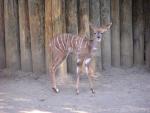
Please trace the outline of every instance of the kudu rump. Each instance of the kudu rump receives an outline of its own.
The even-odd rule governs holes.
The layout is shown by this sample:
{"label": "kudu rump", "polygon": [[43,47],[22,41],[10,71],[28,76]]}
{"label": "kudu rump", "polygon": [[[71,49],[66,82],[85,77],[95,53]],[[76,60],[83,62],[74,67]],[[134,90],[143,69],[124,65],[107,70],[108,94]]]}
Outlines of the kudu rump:
{"label": "kudu rump", "polygon": [[93,72],[91,65],[90,65],[92,57],[93,57],[92,53],[95,51],[97,51],[99,43],[100,43],[102,38],[102,34],[108,30],[111,27],[112,23],[109,24],[98,28],[91,24],[90,25],[90,26],[94,33],[92,39],[87,39],[86,37],[82,37],[78,35],[68,34],[63,34],[55,36],[50,42],[50,49],[52,53],[52,60],[50,65],[51,81],[52,85],[52,89],[57,93],[59,92],[59,90],[56,85],[56,76],[55,78],[56,69],[62,62],[70,53],[74,53],[76,55],[77,63],[77,67],[76,72],[77,76],[76,87],[76,93],[79,94],[79,82],[80,76],[82,69],[82,65],[84,65],[90,84],[90,88],[93,94],[94,92],[92,80],[93,75],[92,74],[92,70]]}

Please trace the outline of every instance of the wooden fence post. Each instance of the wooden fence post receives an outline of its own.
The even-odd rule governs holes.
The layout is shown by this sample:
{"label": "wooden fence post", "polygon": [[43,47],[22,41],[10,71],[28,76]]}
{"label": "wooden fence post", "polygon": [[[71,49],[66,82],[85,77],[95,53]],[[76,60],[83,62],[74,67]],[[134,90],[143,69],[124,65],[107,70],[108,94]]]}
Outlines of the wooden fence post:
{"label": "wooden fence post", "polygon": [[61,0],[61,8],[62,6],[61,10],[62,16],[61,15],[62,23],[62,33],[66,33],[66,0]]}
{"label": "wooden fence post", "polygon": [[[61,25],[63,25],[62,21],[63,23],[62,10],[62,1],[60,0],[52,0],[52,22],[53,32],[53,36],[57,35],[58,34],[62,34],[63,30],[63,26]],[[60,66],[57,73],[58,73],[64,76],[65,74],[66,76],[67,70],[66,61],[64,61]]]}
{"label": "wooden fence post", "polygon": [[82,35],[89,37],[90,37],[89,21],[89,0],[79,0],[79,13],[78,11],[79,15],[79,34]]}
{"label": "wooden fence post", "polygon": [[20,69],[20,52],[19,48],[20,50],[19,43],[19,26],[18,9],[18,4],[17,0],[4,0],[4,8],[5,24],[5,39],[6,55],[6,63],[7,67],[13,69],[13,70],[17,70]]}
{"label": "wooden fence post", "polygon": [[145,23],[145,29],[144,27],[145,31],[144,29],[145,35],[144,33],[145,37],[145,56],[146,60],[145,58],[145,63],[150,69],[150,1],[149,0],[145,0],[143,1],[144,5],[144,13],[145,21],[144,19]]}
{"label": "wooden fence post", "polygon": [[143,10],[143,0],[133,0],[133,37],[134,53],[134,64],[137,65],[143,65],[144,63],[144,25]]}
{"label": "wooden fence post", "polygon": [[[104,69],[111,66],[111,30],[107,31],[107,32],[103,34],[102,47],[102,57],[103,67]],[[100,0],[101,10],[101,25],[104,25],[110,23],[111,19],[110,21],[110,0]]]}
{"label": "wooden fence post", "polygon": [[20,31],[20,44],[21,60],[21,69],[24,71],[31,72],[32,70],[32,62],[31,47],[31,40],[30,36],[29,21],[28,6],[28,1],[26,0],[20,0],[18,1],[19,7],[19,23],[20,27],[19,25]]}
{"label": "wooden fence post", "polygon": [[5,35],[4,28],[4,0],[0,0],[0,69],[1,69],[5,68],[6,64],[5,63],[5,38],[4,33]]}
{"label": "wooden fence post", "polygon": [[32,57],[33,71],[34,72],[41,73],[45,72],[45,53],[44,49],[45,51],[44,44],[44,1],[42,0],[28,0],[29,12],[29,20],[30,26],[31,42]]}
{"label": "wooden fence post", "polygon": [[121,38],[121,64],[126,67],[131,67],[133,64],[133,44],[132,29],[132,0],[120,0],[120,22]]}
{"label": "wooden fence post", "polygon": [[[100,27],[100,1],[98,0],[90,0],[90,17],[89,15],[90,19],[90,22],[95,25],[95,26]],[[95,58],[93,63],[95,70],[96,71],[100,72],[102,69],[102,63],[101,48],[101,42],[98,49],[98,53],[96,54],[98,54]],[[93,35],[93,31],[91,31],[91,38]]]}
{"label": "wooden fence post", "polygon": [[45,48],[46,62],[46,68],[48,75],[49,73],[49,69],[50,65],[49,67],[51,60],[51,52],[49,46],[50,40],[53,36],[52,31],[52,16],[51,18],[52,14],[51,16],[52,12],[52,0],[45,0]]}
{"label": "wooden fence post", "polygon": [[112,34],[111,36],[111,40],[112,44],[111,42],[112,46],[111,44],[112,50],[111,54],[112,56],[112,65],[116,67],[120,67],[120,9],[119,5],[120,7],[119,2],[121,0],[112,0],[111,3],[111,17],[112,21],[111,34]]}
{"label": "wooden fence post", "polygon": [[[66,0],[66,29],[67,33],[78,34],[78,25],[77,10],[77,0]],[[69,55],[67,61],[67,69],[69,73],[75,73],[76,71],[76,64],[75,57],[71,55]]]}

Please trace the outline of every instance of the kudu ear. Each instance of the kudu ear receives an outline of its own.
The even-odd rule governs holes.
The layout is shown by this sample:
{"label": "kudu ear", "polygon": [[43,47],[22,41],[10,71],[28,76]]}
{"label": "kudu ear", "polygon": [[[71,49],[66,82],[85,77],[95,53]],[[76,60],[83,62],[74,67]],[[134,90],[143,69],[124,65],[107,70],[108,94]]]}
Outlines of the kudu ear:
{"label": "kudu ear", "polygon": [[103,33],[109,30],[112,25],[112,22],[104,26],[100,27],[100,31]]}
{"label": "kudu ear", "polygon": [[108,28],[109,30],[112,25],[112,22],[106,25],[107,30]]}

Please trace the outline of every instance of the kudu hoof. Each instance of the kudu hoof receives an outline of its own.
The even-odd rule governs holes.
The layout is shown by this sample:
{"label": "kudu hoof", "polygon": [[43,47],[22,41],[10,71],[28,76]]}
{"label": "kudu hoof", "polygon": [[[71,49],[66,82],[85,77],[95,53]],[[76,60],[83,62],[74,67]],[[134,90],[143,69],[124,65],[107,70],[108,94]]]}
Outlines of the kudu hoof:
{"label": "kudu hoof", "polygon": [[76,89],[76,95],[79,95],[79,91],[80,90]]}
{"label": "kudu hoof", "polygon": [[95,90],[93,88],[89,89],[91,90],[93,94],[95,94]]}
{"label": "kudu hoof", "polygon": [[60,92],[58,88],[52,88],[55,93],[59,93]]}

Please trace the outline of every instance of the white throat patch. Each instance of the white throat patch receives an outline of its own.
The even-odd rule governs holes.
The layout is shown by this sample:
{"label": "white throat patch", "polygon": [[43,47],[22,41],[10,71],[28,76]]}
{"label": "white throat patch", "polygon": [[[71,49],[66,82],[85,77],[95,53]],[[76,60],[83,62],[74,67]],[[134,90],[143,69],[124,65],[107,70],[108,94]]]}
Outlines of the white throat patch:
{"label": "white throat patch", "polygon": [[89,64],[91,60],[91,58],[87,58],[84,62],[85,65]]}

